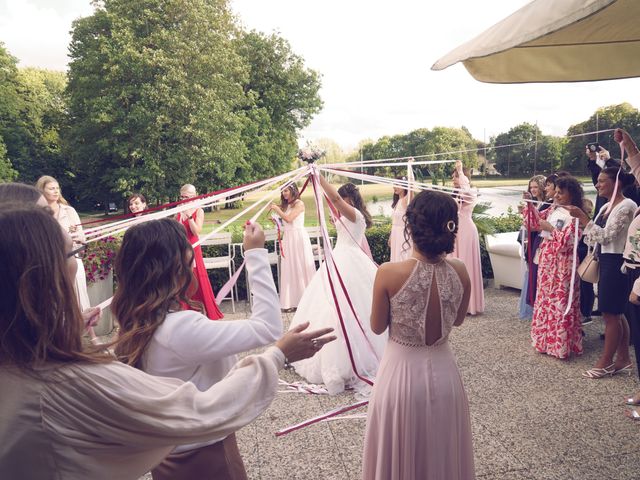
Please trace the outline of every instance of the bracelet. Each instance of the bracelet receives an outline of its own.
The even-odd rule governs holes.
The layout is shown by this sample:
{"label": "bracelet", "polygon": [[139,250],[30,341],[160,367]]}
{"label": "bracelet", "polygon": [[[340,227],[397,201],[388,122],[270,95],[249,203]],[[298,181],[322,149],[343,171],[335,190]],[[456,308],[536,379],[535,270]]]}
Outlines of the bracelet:
{"label": "bracelet", "polygon": [[293,367],[289,361],[288,358],[285,357],[284,362],[284,369],[287,370],[293,370]]}

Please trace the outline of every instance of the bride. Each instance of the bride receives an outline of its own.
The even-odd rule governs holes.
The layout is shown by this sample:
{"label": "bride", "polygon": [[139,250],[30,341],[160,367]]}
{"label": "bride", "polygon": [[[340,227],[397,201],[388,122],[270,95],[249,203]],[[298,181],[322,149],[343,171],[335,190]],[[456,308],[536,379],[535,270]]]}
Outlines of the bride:
{"label": "bride", "polygon": [[[337,190],[319,174],[320,184],[337,211],[338,216],[336,220],[337,240],[333,253],[335,263],[357,316],[353,313],[335,272],[331,269],[333,286],[345,326],[355,365],[360,376],[374,379],[386,342],[386,334],[377,336],[371,332],[370,323],[373,285],[377,268],[373,261],[363,252],[361,245],[365,231],[371,224],[371,218],[358,189],[353,183],[347,183]],[[328,344],[313,358],[294,363],[295,371],[311,383],[324,383],[330,395],[342,392],[347,387],[353,387],[360,391],[368,391],[368,385],[357,377],[352,366],[328,278],[326,264],[323,264],[306,288],[290,327],[293,328],[307,321],[312,325],[308,328],[333,327],[338,338],[335,342]]]}

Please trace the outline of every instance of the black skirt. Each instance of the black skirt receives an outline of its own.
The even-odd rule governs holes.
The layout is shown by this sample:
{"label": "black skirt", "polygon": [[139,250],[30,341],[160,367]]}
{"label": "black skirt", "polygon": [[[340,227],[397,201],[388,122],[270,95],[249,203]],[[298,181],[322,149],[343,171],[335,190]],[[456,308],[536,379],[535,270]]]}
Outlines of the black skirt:
{"label": "black skirt", "polygon": [[604,313],[617,314],[624,314],[629,295],[628,282],[626,275],[621,272],[621,268],[623,263],[623,254],[600,253],[599,257],[599,261],[598,306],[599,310]]}

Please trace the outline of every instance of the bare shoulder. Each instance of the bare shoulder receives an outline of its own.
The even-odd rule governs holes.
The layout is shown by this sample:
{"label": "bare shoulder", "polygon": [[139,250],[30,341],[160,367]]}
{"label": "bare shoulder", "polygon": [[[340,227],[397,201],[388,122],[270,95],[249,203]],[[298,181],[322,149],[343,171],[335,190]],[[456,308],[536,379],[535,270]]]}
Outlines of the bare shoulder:
{"label": "bare shoulder", "polygon": [[470,285],[470,279],[465,264],[460,260],[456,258],[447,258],[445,261],[455,270],[464,286]]}
{"label": "bare shoulder", "polygon": [[304,209],[305,205],[303,201],[299,198],[295,200],[294,205],[295,206],[300,207]]}
{"label": "bare shoulder", "polygon": [[392,263],[388,262],[383,264],[379,267],[377,277],[386,287],[391,297],[400,290],[410,276],[416,265],[416,260],[404,260],[406,261]]}

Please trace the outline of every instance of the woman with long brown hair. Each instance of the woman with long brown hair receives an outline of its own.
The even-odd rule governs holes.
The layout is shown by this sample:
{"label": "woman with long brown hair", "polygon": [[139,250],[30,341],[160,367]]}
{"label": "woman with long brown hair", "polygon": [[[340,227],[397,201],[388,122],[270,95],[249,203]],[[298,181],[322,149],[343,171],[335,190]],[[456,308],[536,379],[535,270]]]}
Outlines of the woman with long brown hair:
{"label": "woman with long brown hair", "polygon": [[103,350],[95,352],[85,351],[82,339],[84,327],[73,287],[76,266],[71,239],[44,208],[33,206],[3,205],[0,214],[0,308],[0,416],[3,426],[0,430],[0,478],[48,479],[53,478],[106,480],[110,479],[135,480],[160,462],[175,445],[219,440],[252,421],[267,407],[275,395],[279,371],[287,358],[293,361],[314,354],[328,338],[315,338],[327,331],[303,333],[302,329],[286,335],[263,354],[246,357],[218,384],[202,392],[189,383],[174,379],[154,377],[119,362]]}
{"label": "woman with long brown hair", "polygon": [[305,228],[305,204],[299,197],[299,192],[295,183],[291,183],[282,190],[280,206],[273,204],[269,207],[281,218],[283,233],[280,264],[280,300],[281,308],[287,310],[296,308],[306,288],[316,271],[313,253],[309,235]]}
{"label": "woman with long brown hair", "polygon": [[[192,268],[194,253],[181,225],[171,218],[147,222],[133,227],[126,232],[115,262],[115,269],[119,282],[118,289],[114,296],[112,310],[120,325],[120,337],[115,352],[120,360],[153,375],[176,378],[193,383],[200,390],[205,390],[223,379],[236,362],[236,354],[270,344],[282,335],[282,325],[277,294],[264,245],[264,235],[257,224],[247,227],[258,231],[260,239],[245,238],[244,247],[254,308],[250,319],[212,322],[201,312],[182,309],[180,304],[189,303],[195,308],[199,306],[190,300],[194,286],[194,276]],[[171,479],[245,479],[246,475],[234,434],[218,442],[211,441],[177,447],[152,473],[154,480]]]}

